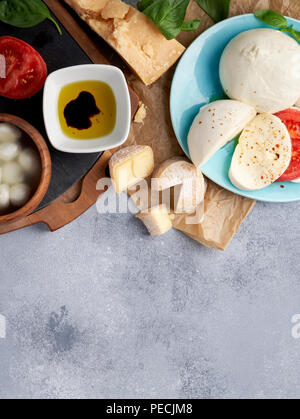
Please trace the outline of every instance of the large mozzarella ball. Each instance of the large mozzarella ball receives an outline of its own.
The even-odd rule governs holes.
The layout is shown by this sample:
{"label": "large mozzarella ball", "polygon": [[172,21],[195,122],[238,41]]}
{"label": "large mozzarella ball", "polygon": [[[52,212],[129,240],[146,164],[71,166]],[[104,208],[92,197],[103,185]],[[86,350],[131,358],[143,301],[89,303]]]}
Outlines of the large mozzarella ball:
{"label": "large mozzarella ball", "polygon": [[287,35],[277,30],[269,29],[257,29],[244,32],[233,39],[224,50],[220,63],[220,77],[223,88],[226,94],[232,99],[239,100],[255,107],[258,112],[276,113],[291,107],[295,104],[300,96],[300,46],[296,41]]}
{"label": "large mozzarella ball", "polygon": [[22,135],[22,131],[20,129],[13,125],[8,123],[0,123],[0,142],[15,142],[19,140],[20,139]]}
{"label": "large mozzarella ball", "polygon": [[10,161],[15,159],[18,155],[20,151],[20,146],[17,142],[13,142],[11,143],[4,143],[0,144],[0,160],[5,161]]}
{"label": "large mozzarella ball", "polygon": [[2,184],[0,186],[0,210],[4,210],[10,207],[10,189],[8,185]]}
{"label": "large mozzarella ball", "polygon": [[24,184],[19,184],[12,186],[9,193],[10,197],[10,201],[12,205],[16,207],[20,207],[24,205],[29,199],[31,191],[30,187],[28,185]]}
{"label": "large mozzarella ball", "polygon": [[3,182],[12,185],[16,184],[21,183],[24,181],[24,173],[19,164],[15,162],[8,162],[3,165],[2,170],[2,178]]}
{"label": "large mozzarella ball", "polygon": [[37,152],[34,150],[30,148],[25,148],[27,149],[22,150],[20,154],[19,153],[18,161],[23,170],[27,173],[32,175],[33,176],[37,174],[40,170],[41,165],[40,163],[40,159]]}

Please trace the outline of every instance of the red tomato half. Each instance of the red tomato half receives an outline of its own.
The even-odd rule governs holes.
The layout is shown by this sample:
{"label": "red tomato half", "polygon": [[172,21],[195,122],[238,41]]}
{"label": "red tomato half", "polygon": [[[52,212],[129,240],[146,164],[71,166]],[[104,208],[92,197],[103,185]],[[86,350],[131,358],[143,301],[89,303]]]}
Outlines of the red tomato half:
{"label": "red tomato half", "polygon": [[276,182],[285,182],[294,180],[300,178],[300,109],[292,108],[275,114],[275,116],[279,117],[286,126],[288,130],[291,137],[292,143],[292,157],[290,165],[286,171]]}
{"label": "red tomato half", "polygon": [[0,37],[0,54],[5,57],[6,65],[6,78],[0,78],[0,95],[13,99],[24,99],[32,96],[41,90],[44,85],[47,75],[47,68],[45,62],[37,51],[28,44],[23,41],[13,37],[5,36]]}

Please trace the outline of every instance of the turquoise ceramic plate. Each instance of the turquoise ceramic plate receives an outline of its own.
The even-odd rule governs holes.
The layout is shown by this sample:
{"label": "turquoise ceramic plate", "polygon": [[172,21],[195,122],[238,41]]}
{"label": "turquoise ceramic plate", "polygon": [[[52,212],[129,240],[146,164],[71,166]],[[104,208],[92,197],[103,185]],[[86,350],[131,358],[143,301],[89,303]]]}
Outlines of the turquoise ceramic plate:
{"label": "turquoise ceramic plate", "polygon": [[[185,153],[189,156],[187,141],[187,136],[192,123],[201,106],[208,103],[214,98],[221,98],[223,93],[219,77],[219,63],[223,50],[230,40],[240,33],[252,29],[268,27],[262,23],[252,14],[234,17],[215,25],[198,37],[188,49],[178,65],[173,81],[170,102],[172,123],[178,140]],[[226,189],[243,196],[262,201],[271,202],[290,202],[300,200],[300,184],[290,183],[275,183],[262,190],[249,192],[239,190],[232,185],[228,177],[228,173],[234,148],[234,140],[216,153],[214,157],[205,165],[201,169],[208,178]],[[294,24],[296,30],[300,30],[300,21],[288,18],[289,24]]]}

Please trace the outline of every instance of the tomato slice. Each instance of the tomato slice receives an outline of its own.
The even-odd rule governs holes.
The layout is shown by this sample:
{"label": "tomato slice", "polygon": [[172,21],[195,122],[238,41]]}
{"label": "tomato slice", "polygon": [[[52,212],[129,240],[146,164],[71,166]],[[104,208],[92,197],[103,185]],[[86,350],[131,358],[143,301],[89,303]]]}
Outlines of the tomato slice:
{"label": "tomato slice", "polygon": [[0,54],[5,57],[6,67],[6,78],[0,78],[0,95],[13,99],[23,99],[31,97],[41,90],[44,85],[47,75],[47,67],[43,59],[37,51],[28,44],[21,40],[13,37],[5,36],[0,37]]}
{"label": "tomato slice", "polygon": [[286,126],[288,130],[291,137],[292,143],[292,157],[291,162],[288,168],[284,174],[276,182],[285,182],[294,180],[300,178],[300,109],[294,108],[289,109],[275,114],[275,116],[279,117]]}

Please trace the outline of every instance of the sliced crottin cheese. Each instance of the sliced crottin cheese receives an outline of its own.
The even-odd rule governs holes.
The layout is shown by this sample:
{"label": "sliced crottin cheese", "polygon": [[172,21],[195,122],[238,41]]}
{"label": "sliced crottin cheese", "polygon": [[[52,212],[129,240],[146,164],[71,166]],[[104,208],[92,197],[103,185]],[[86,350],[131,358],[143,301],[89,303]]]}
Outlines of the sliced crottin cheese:
{"label": "sliced crottin cheese", "polygon": [[253,107],[238,101],[228,100],[221,100],[212,103],[201,108],[199,113],[194,120],[189,132],[188,139],[188,145],[191,158],[196,167],[202,167],[214,154],[228,142],[235,138],[256,115],[256,111]]}
{"label": "sliced crottin cheese", "polygon": [[286,127],[277,116],[269,114],[260,114],[246,127],[240,137],[239,142],[234,153],[229,173],[229,177],[232,183],[238,188],[244,190],[258,190],[264,188],[277,180],[286,170],[289,166],[292,154],[292,147],[290,135]]}
{"label": "sliced crottin cheese", "polygon": [[152,174],[154,167],[154,159],[153,150],[148,146],[139,145],[137,146],[132,146],[124,148],[114,153],[109,163],[110,173],[116,193],[120,193],[131,187]]}
{"label": "sliced crottin cheese", "polygon": [[140,219],[145,225],[149,232],[151,236],[159,236],[169,231],[172,227],[172,223],[167,208],[165,204],[161,204],[145,211],[143,211],[135,216]]}
{"label": "sliced crottin cheese", "polygon": [[146,85],[153,83],[158,79],[175,63],[185,50],[184,46],[175,40],[168,41],[161,33],[151,20],[147,18],[144,14],[119,0],[65,0],[93,30],[105,40],[128,64]]}
{"label": "sliced crottin cheese", "polygon": [[207,189],[207,181],[203,176],[203,181],[198,178],[189,179],[181,185],[174,188],[173,196],[174,196],[173,203],[174,201],[174,212],[177,214],[186,213],[188,214],[194,212],[199,205],[204,201],[205,194]]}
{"label": "sliced crottin cheese", "polygon": [[152,188],[157,191],[161,191],[172,188],[176,186],[173,196],[174,196],[174,210],[181,213],[186,212],[193,212],[203,200],[206,192],[205,181],[202,172],[186,159],[182,157],[174,157],[164,162],[155,169],[152,178]]}

